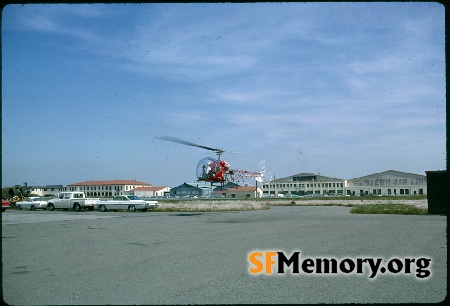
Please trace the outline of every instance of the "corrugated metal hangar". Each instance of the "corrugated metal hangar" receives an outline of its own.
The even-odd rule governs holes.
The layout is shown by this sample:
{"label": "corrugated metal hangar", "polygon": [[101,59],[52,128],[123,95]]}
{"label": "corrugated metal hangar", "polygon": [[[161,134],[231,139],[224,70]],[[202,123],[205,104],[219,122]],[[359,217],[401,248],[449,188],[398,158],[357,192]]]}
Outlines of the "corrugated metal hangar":
{"label": "corrugated metal hangar", "polygon": [[358,195],[364,196],[369,195],[385,195],[389,196],[404,195],[427,195],[427,181],[425,175],[421,175],[391,170],[386,171],[369,175],[348,180],[323,176],[324,175],[309,173],[302,173],[284,178],[277,179],[263,184],[262,187],[264,195],[271,196],[282,195],[315,196],[338,196],[349,195],[353,196]]}

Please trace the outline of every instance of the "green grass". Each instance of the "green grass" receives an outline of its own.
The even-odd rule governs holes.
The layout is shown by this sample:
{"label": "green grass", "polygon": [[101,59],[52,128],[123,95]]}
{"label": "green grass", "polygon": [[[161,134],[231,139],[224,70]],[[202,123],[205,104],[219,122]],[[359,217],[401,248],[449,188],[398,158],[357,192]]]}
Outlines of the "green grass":
{"label": "green grass", "polygon": [[411,205],[399,204],[368,204],[366,205],[354,205],[350,211],[350,213],[359,214],[391,214],[412,215],[424,215],[429,213],[426,209],[421,209]]}

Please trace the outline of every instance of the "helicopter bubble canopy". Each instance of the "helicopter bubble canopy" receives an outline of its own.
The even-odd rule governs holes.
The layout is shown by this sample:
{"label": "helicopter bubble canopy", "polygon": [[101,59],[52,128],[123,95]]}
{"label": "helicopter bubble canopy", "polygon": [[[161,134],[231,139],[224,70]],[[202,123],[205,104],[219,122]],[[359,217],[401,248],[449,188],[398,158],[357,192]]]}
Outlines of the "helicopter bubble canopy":
{"label": "helicopter bubble canopy", "polygon": [[196,172],[198,180],[205,181],[224,181],[225,179],[226,172],[229,168],[229,164],[224,161],[222,161],[209,157],[207,157],[200,160],[197,165]]}

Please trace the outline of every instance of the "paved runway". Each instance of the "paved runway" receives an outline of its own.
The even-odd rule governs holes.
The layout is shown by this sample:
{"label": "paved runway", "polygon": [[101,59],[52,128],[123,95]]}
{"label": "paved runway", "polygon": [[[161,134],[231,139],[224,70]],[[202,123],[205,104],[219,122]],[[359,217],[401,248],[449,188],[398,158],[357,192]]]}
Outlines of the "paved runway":
{"label": "paved runway", "polygon": [[[352,215],[347,207],[293,207],[289,206],[260,211],[207,213],[121,212],[23,211],[9,210],[2,214],[2,280],[3,298],[7,303],[16,305],[105,304],[183,304],[334,303],[435,303],[443,300],[447,293],[447,264],[446,217],[435,215],[408,216],[394,215]],[[248,254],[255,250],[279,250],[288,252],[299,249],[304,256],[340,257],[374,256],[386,259],[425,256],[432,259],[432,276],[422,281],[410,274],[380,275],[374,279],[369,279],[368,275],[311,275],[307,274],[263,275],[249,275]]]}

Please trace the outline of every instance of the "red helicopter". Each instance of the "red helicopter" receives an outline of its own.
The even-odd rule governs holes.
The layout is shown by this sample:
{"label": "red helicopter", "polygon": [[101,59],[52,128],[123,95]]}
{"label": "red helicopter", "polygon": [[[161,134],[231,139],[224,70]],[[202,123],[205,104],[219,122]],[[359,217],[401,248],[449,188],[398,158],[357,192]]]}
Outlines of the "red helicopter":
{"label": "red helicopter", "polygon": [[213,148],[196,144],[191,142],[179,139],[174,137],[165,136],[163,137],[156,137],[157,139],[167,141],[173,142],[189,146],[197,147],[216,152],[218,157],[217,159],[209,157],[204,158],[199,161],[196,168],[197,181],[203,181],[210,182],[211,186],[215,183],[219,183],[221,187],[227,182],[234,182],[240,179],[247,178],[253,178],[259,181],[263,181],[261,179],[263,172],[251,172],[243,170],[233,170],[225,160],[221,160],[221,155],[226,152],[231,153],[240,153],[233,151],[228,151],[218,148]]}

